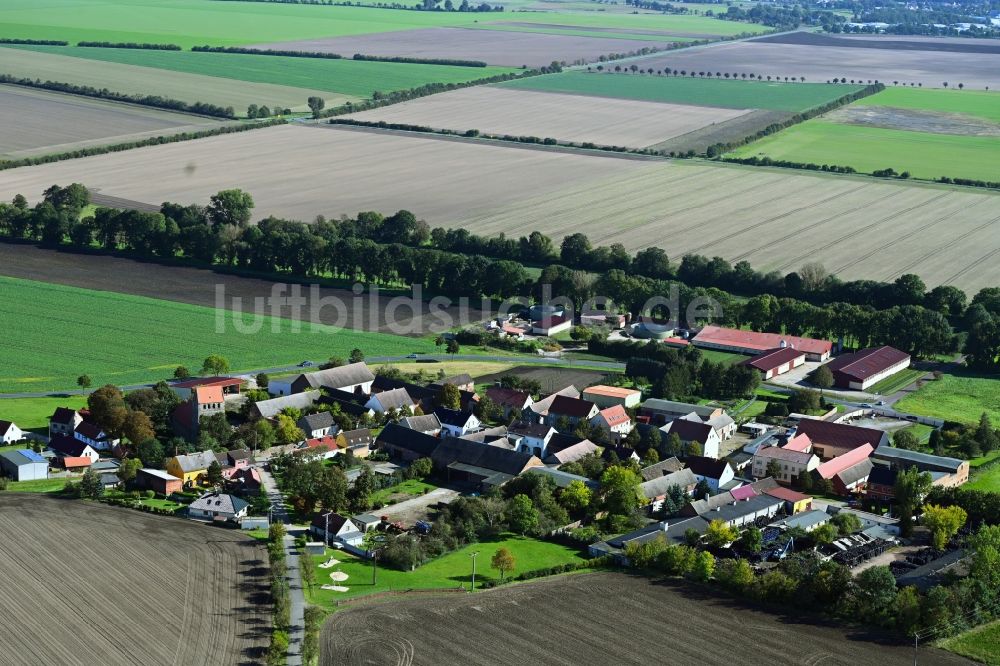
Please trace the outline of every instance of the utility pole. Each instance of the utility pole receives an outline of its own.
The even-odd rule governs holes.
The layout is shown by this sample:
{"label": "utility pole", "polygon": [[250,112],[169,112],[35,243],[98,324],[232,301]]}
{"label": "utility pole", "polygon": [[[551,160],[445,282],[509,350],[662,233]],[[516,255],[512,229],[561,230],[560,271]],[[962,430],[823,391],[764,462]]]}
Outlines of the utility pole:
{"label": "utility pole", "polygon": [[918,666],[918,652],[919,638],[919,634],[915,632],[914,637],[914,657],[913,662],[914,666]]}
{"label": "utility pole", "polygon": [[373,577],[372,582],[373,587],[376,586],[377,574],[377,550],[372,550],[372,573]]}
{"label": "utility pole", "polygon": [[324,546],[327,547],[329,546],[329,518],[332,512],[327,512],[329,513],[324,514],[325,522],[325,535]]}
{"label": "utility pole", "polygon": [[480,552],[477,551],[470,554],[470,556],[472,559],[472,567],[471,590],[469,591],[474,592],[475,588],[476,562],[476,558]]}

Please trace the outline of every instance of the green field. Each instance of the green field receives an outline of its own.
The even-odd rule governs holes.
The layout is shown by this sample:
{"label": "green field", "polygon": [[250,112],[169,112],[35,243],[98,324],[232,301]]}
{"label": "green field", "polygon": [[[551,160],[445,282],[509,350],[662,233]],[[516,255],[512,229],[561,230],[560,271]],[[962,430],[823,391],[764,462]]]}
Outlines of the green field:
{"label": "green field", "polygon": [[878,382],[867,389],[867,393],[886,395],[894,393],[908,386],[927,373],[926,371],[912,368],[907,368],[899,372]]}
{"label": "green field", "polygon": [[[490,568],[490,559],[499,547],[508,547],[517,562],[512,575],[566,563],[582,562],[586,559],[578,550],[557,544],[528,538],[510,536],[500,539],[468,545],[425,564],[409,572],[377,566],[377,584],[373,586],[371,563],[340,550],[328,549],[327,555],[336,559],[341,563],[327,569],[319,568],[319,564],[326,562],[327,557],[314,557],[317,585],[311,592],[307,591],[307,601],[329,609],[335,608],[336,600],[366,595],[387,590],[395,590],[468,587],[470,583],[472,562],[470,554],[477,551],[480,555],[477,560],[477,582],[499,580],[499,572]],[[338,592],[320,589],[320,585],[330,584],[330,573],[340,571],[348,574],[348,580],[337,584],[350,588],[348,592]]]}
{"label": "green field", "polygon": [[812,119],[729,153],[737,157],[761,156],[806,163],[851,166],[861,172],[869,173],[876,169],[893,168],[898,172],[909,171],[913,177],[931,179],[943,176],[1000,181],[1000,161],[997,157],[1000,146],[1000,139],[995,137],[950,135],[844,124],[818,119]]}
{"label": "green field", "polygon": [[[435,350],[432,341],[302,324],[300,333],[292,332],[292,322],[262,317],[257,333],[239,333],[223,311],[162,300],[0,277],[0,288],[7,304],[4,344],[0,348],[0,392],[36,392],[75,388],[76,376],[90,374],[95,385],[106,383],[133,384],[168,378],[176,366],[185,365],[196,371],[205,357],[215,352],[228,358],[234,371],[294,364],[304,360],[346,355],[354,348],[361,348],[368,356],[397,355]],[[217,317],[224,321],[219,333]],[[252,324],[250,315],[243,323]]]}
{"label": "green field", "polygon": [[878,106],[912,110],[934,111],[964,114],[1000,122],[1000,93],[983,91],[936,89],[921,89],[892,87],[853,103],[854,106]]}
{"label": "green field", "polygon": [[970,373],[952,374],[943,374],[941,380],[927,381],[920,389],[897,402],[894,407],[900,411],[965,423],[977,423],[982,413],[988,413],[995,426],[1000,424],[1000,376],[986,376]]}
{"label": "green field", "polygon": [[413,496],[418,496],[438,487],[426,482],[415,479],[408,479],[398,484],[380,490],[372,494],[370,499],[373,504],[380,503],[384,504],[393,495],[403,494]]}
{"label": "green field", "polygon": [[7,492],[42,493],[59,493],[65,487],[66,479],[60,478],[51,478],[30,481],[10,482],[7,487]]}
{"label": "green field", "polygon": [[739,363],[749,358],[747,355],[710,349],[701,349],[702,357],[706,360],[712,361],[716,363],[723,363],[732,364]]}
{"label": "green field", "polygon": [[970,630],[959,635],[939,642],[939,647],[973,659],[989,666],[1000,666],[1000,620],[987,625]]}
{"label": "green field", "polygon": [[375,90],[386,92],[416,87],[430,82],[459,83],[513,71],[515,69],[500,67],[470,67],[357,61],[350,59],[337,60],[237,54],[73,47],[27,46],[21,49],[77,58],[131,65],[252,82],[326,91],[362,98],[370,97]]}
{"label": "green field", "polygon": [[995,464],[982,471],[973,471],[968,482],[964,488],[994,492],[1000,492],[1000,465]]}
{"label": "green field", "polygon": [[622,74],[603,74],[573,71],[496,84],[514,88],[649,101],[743,109],[751,108],[786,111],[800,111],[814,107],[859,90],[860,86],[811,83],[774,83],[681,77]]}
{"label": "green field", "polygon": [[16,423],[21,429],[47,433],[48,429],[48,420],[57,407],[79,408],[86,405],[86,397],[78,395],[62,397],[17,398],[0,399],[0,420],[7,420]]}

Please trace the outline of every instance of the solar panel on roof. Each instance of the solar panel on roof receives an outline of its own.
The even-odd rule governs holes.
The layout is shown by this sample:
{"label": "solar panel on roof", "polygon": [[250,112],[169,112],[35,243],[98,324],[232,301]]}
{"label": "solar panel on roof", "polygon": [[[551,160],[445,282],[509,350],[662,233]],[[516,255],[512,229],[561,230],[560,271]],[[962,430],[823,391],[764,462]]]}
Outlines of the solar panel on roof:
{"label": "solar panel on roof", "polygon": [[43,463],[47,461],[40,455],[34,451],[29,449],[21,449],[16,451],[34,463]]}

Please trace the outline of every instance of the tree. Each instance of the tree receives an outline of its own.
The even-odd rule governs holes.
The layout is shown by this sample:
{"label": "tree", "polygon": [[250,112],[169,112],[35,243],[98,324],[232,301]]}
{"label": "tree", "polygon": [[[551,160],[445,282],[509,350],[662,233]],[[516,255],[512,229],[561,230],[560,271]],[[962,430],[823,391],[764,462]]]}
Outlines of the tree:
{"label": "tree", "polygon": [[96,499],[103,495],[103,487],[98,476],[92,469],[88,468],[84,474],[80,482],[79,487],[80,497],[91,499]]}
{"label": "tree", "polygon": [[712,520],[706,529],[705,536],[707,543],[714,548],[722,548],[730,544],[736,540],[738,536],[737,530],[728,524],[720,520]]}
{"label": "tree", "polygon": [[723,559],[719,564],[716,571],[716,577],[728,587],[738,590],[745,590],[753,584],[754,580],[754,575],[753,570],[747,560],[743,559],[736,560],[732,559]]}
{"label": "tree", "polygon": [[147,414],[142,411],[135,410],[127,411],[127,415],[121,428],[123,436],[129,440],[134,445],[155,438],[155,429],[151,419]]}
{"label": "tree", "polygon": [[915,466],[897,474],[894,489],[894,501],[897,508],[902,536],[907,537],[912,533],[912,518],[916,509],[921,503],[932,485],[932,476],[926,472],[920,472]]}
{"label": "tree", "polygon": [[512,498],[508,504],[507,513],[508,522],[511,530],[517,533],[524,535],[531,533],[536,529],[538,522],[539,515],[528,495],[518,494]]}
{"label": "tree", "polygon": [[981,415],[973,437],[980,444],[980,450],[984,453],[990,453],[998,447],[998,437],[996,432],[993,428],[988,414],[984,411]]}
{"label": "tree", "polygon": [[230,369],[230,364],[226,358],[217,354],[212,354],[204,359],[201,371],[202,375],[211,375],[215,376],[227,374]]}
{"label": "tree", "polygon": [[640,487],[640,478],[637,473],[626,467],[614,465],[605,470],[601,477],[601,490],[604,508],[611,514],[624,515],[630,515],[643,503],[643,497]]}
{"label": "tree", "polygon": [[433,463],[431,459],[424,456],[413,461],[407,471],[410,478],[419,479],[424,479],[430,476],[433,470]]}
{"label": "tree", "polygon": [[946,507],[929,504],[924,507],[922,522],[931,532],[932,545],[937,550],[943,550],[949,541],[965,523],[968,516],[966,511],[958,506],[950,506]]}
{"label": "tree", "polygon": [[831,523],[835,525],[838,529],[839,536],[845,536],[859,532],[862,528],[862,524],[859,517],[855,514],[850,512],[842,511],[831,517]]}
{"label": "tree", "polygon": [[710,553],[706,551],[699,551],[695,557],[691,573],[692,578],[698,581],[707,581],[711,579],[715,570],[715,557]]}
{"label": "tree", "polygon": [[116,437],[121,435],[123,425],[128,415],[128,410],[125,404],[122,392],[116,387],[112,385],[105,385],[89,395],[87,401],[92,420],[110,435]]}
{"label": "tree", "polygon": [[310,96],[307,101],[307,103],[314,118],[319,118],[323,109],[325,108],[325,101],[322,97],[314,96]]}
{"label": "tree", "polygon": [[516,564],[516,561],[512,553],[506,547],[501,547],[496,551],[491,560],[491,564],[492,568],[497,569],[500,573],[502,583],[506,573],[513,570]]}
{"label": "tree", "polygon": [[752,525],[741,535],[740,542],[741,547],[748,552],[753,553],[760,553],[763,543],[763,535],[760,529]]}
{"label": "tree", "polygon": [[775,459],[771,459],[767,464],[765,472],[766,476],[777,479],[781,477],[782,472],[781,468],[781,464]]}
{"label": "tree", "polygon": [[453,383],[445,383],[442,388],[439,397],[440,405],[448,409],[457,410],[461,408],[461,394],[459,390]]}
{"label": "tree", "polygon": [[916,435],[908,429],[898,430],[893,436],[892,439],[893,446],[897,448],[909,450],[919,450],[920,446],[920,441]]}
{"label": "tree", "polygon": [[828,544],[833,542],[838,537],[839,533],[837,526],[831,523],[826,523],[814,529],[811,534],[811,535],[816,544]]}
{"label": "tree", "polygon": [[142,462],[137,458],[123,458],[117,472],[117,476],[126,487],[133,481],[137,474],[138,470],[142,468]]}
{"label": "tree", "polygon": [[460,349],[460,345],[456,339],[452,338],[447,341],[446,346],[446,351],[448,354],[453,356],[459,353]]}
{"label": "tree", "polygon": [[269,382],[269,376],[265,373],[258,373],[255,378],[256,385],[260,389],[267,389]]}
{"label": "tree", "polygon": [[810,373],[810,382],[816,387],[821,389],[821,398],[824,391],[830,388],[834,385],[834,378],[832,373],[827,365],[822,365]]}
{"label": "tree", "polygon": [[179,366],[174,370],[173,377],[176,379],[186,379],[190,377],[190,371],[184,366]]}
{"label": "tree", "polygon": [[76,382],[79,387],[85,391],[92,385],[92,381],[89,375],[83,374],[77,378]]}
{"label": "tree", "polygon": [[866,569],[856,576],[851,599],[854,610],[860,617],[875,621],[882,620],[895,600],[897,591],[895,578],[888,566],[879,565]]}
{"label": "tree", "polygon": [[209,466],[206,471],[206,476],[209,483],[213,485],[217,485],[221,484],[223,480],[222,469],[220,463],[215,459]]}
{"label": "tree", "polygon": [[165,456],[163,447],[160,442],[154,439],[148,439],[137,444],[137,455],[145,467],[154,468],[158,469],[163,467]]}
{"label": "tree", "polygon": [[893,605],[892,612],[896,629],[904,635],[911,635],[920,623],[921,615],[921,598],[915,587],[907,586],[897,592]]}
{"label": "tree", "polygon": [[277,423],[274,431],[276,442],[280,445],[286,446],[292,444],[305,440],[305,434],[296,424],[295,420],[289,416],[284,414],[279,414],[276,419]]}
{"label": "tree", "polygon": [[570,514],[577,515],[584,513],[589,506],[592,499],[592,492],[581,480],[573,480],[563,490],[559,498],[560,503]]}
{"label": "tree", "polygon": [[247,225],[250,220],[254,205],[254,201],[250,194],[238,189],[231,189],[221,191],[211,197],[206,212],[208,219],[216,229],[227,225],[231,225],[241,228]]}
{"label": "tree", "polygon": [[351,350],[349,357],[349,362],[353,364],[354,363],[359,363],[364,361],[365,356],[362,350],[358,348],[355,348]]}

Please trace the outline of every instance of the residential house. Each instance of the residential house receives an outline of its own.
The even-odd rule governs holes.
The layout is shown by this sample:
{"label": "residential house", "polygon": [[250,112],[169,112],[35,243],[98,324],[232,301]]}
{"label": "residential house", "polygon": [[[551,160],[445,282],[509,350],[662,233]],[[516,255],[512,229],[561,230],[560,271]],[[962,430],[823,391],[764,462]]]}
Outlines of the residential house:
{"label": "residential house", "polygon": [[888,346],[871,348],[863,349],[853,353],[843,354],[827,364],[834,378],[834,385],[839,388],[865,391],[875,384],[909,367],[911,359],[909,354]]}
{"label": "residential house", "polygon": [[644,481],[649,481],[664,475],[678,471],[684,467],[683,463],[676,457],[670,457],[653,464],[645,467],[640,470],[640,474]]}
{"label": "residential house", "polygon": [[442,429],[442,424],[435,412],[428,415],[408,416],[399,420],[399,424],[406,428],[420,432],[427,435],[438,436]]}
{"label": "residential house", "polygon": [[812,497],[784,487],[779,486],[762,491],[763,493],[783,500],[785,503],[785,512],[790,515],[810,510],[812,506]]}
{"label": "residential house", "polygon": [[183,490],[184,482],[182,479],[162,470],[147,468],[143,468],[138,471],[136,476],[135,483],[136,487],[140,489],[152,490],[158,494],[166,496]]}
{"label": "residential house", "polygon": [[314,456],[322,460],[333,458],[340,452],[337,442],[336,436],[330,435],[320,437],[310,438],[299,444],[294,453],[301,456]]}
{"label": "residential house", "polygon": [[300,374],[289,378],[281,379],[271,379],[268,384],[268,392],[275,396],[286,396],[322,388],[333,389],[352,393],[359,392],[366,395],[370,393],[375,376],[364,362],[358,362],[324,370]]}
{"label": "residential house", "polygon": [[688,456],[685,460],[688,469],[694,474],[698,481],[706,481],[712,493],[718,493],[722,487],[732,481],[735,476],[734,470],[727,461],[703,456]]}
{"label": "residential house", "polygon": [[339,449],[348,451],[357,458],[365,458],[369,456],[371,446],[375,441],[370,429],[366,428],[361,428],[349,431],[341,431],[337,436],[336,442]]}
{"label": "residential house", "polygon": [[456,375],[443,378],[430,384],[429,388],[440,391],[445,385],[450,384],[462,391],[471,392],[475,392],[475,382],[471,376],[467,373],[463,373]]}
{"label": "residential house", "polygon": [[120,443],[120,439],[111,437],[102,428],[89,421],[85,420],[78,424],[73,434],[75,438],[90,445],[98,451],[110,451]]}
{"label": "residential house", "polygon": [[481,421],[474,415],[476,414],[440,407],[434,413],[440,422],[443,435],[454,437],[461,437],[477,430],[481,427]]}
{"label": "residential house", "polygon": [[701,455],[711,458],[719,458],[719,448],[723,440],[717,430],[709,424],[700,421],[683,419],[677,419],[666,424],[660,429],[664,437],[668,437],[672,434],[677,434],[680,439],[685,451],[689,451],[693,442],[701,448]]}
{"label": "residential house", "polygon": [[421,458],[430,457],[441,441],[438,438],[409,429],[396,423],[389,423],[383,429],[375,440],[374,444],[376,449],[384,452],[392,458],[408,462]]}
{"label": "residential house", "polygon": [[48,448],[55,454],[57,461],[65,467],[74,467],[89,466],[99,459],[99,453],[93,446],[73,437],[60,434],[50,438]]}
{"label": "residential house", "polygon": [[89,420],[89,411],[84,409],[78,411],[66,408],[59,407],[54,412],[49,421],[49,434],[50,438],[62,435],[74,438],[89,445],[98,451],[109,451],[119,444],[120,440],[109,436],[98,426]]}
{"label": "residential house", "polygon": [[522,422],[513,423],[508,429],[508,438],[515,446],[515,450],[527,453],[543,459],[549,456],[548,445],[552,437],[556,434],[556,430],[548,424]]}
{"label": "residential house", "polygon": [[165,467],[167,472],[176,477],[182,479],[185,486],[201,483],[205,480],[209,466],[214,462],[218,462],[213,451],[208,450],[197,453],[177,455],[167,460]]}
{"label": "residential house", "polygon": [[624,444],[612,444],[603,447],[602,458],[607,461],[631,461],[638,464],[640,460],[638,453],[632,448]]}
{"label": "residential house", "polygon": [[250,467],[235,471],[228,481],[227,488],[245,496],[258,493],[263,485],[260,473],[256,468]]}
{"label": "residential house", "polygon": [[626,437],[634,427],[630,416],[622,405],[616,405],[611,407],[600,410],[594,417],[590,419],[590,424],[595,427],[604,429],[614,438],[620,439]]}
{"label": "residential house", "polygon": [[969,477],[969,461],[934,455],[886,446],[881,446],[872,455],[873,461],[887,464],[896,469],[905,469],[909,467],[915,467],[923,472],[930,472],[934,481],[934,485],[942,487],[953,487],[961,485],[967,482]]}
{"label": "residential house", "polygon": [[448,480],[472,484],[483,491],[499,486],[522,473],[529,468],[543,465],[542,461],[534,455],[455,438],[450,437],[442,439],[431,455],[435,468],[447,476]]}
{"label": "residential house", "polygon": [[683,491],[685,495],[690,495],[699,481],[690,469],[685,468],[678,471],[659,476],[640,484],[640,489],[644,497],[651,502],[660,502],[669,492],[672,487],[679,486]]}
{"label": "residential house", "polygon": [[678,419],[697,420],[710,425],[716,429],[721,440],[727,440],[737,432],[737,426],[734,420],[727,414],[723,408],[691,404],[659,399],[649,399],[641,406],[639,414],[649,417],[650,423],[662,425]]}
{"label": "residential house", "polygon": [[773,333],[761,333],[752,331],[714,326],[706,326],[691,340],[696,347],[753,355],[758,355],[776,348],[790,347],[805,353],[808,361],[826,361],[832,352],[832,343],[828,341]]}
{"label": "residential house", "polygon": [[561,395],[557,395],[552,402],[544,419],[545,424],[558,428],[559,421],[564,420],[574,427],[581,421],[589,422],[600,412],[593,402]]}
{"label": "residential house", "polygon": [[303,431],[307,438],[319,438],[331,435],[336,435],[339,429],[334,420],[331,412],[327,411],[304,415],[300,417],[296,424]]}
{"label": "residential house", "polygon": [[[551,405],[558,397],[562,396],[572,398],[579,398],[581,394],[574,385],[569,385],[533,403],[528,411],[533,415],[534,419],[540,422],[548,415]],[[533,418],[526,413],[524,416],[525,420]]]}
{"label": "residential house", "polygon": [[417,403],[409,394],[405,388],[397,388],[373,394],[365,405],[365,407],[369,408],[380,414],[392,411],[399,411],[405,413],[413,414],[416,409]]}
{"label": "residential house", "polygon": [[572,318],[563,316],[549,316],[532,322],[531,329],[531,334],[540,336],[551,337],[560,333],[571,330],[573,323]]}
{"label": "residential house", "polygon": [[14,481],[25,481],[48,479],[48,461],[36,452],[29,449],[19,449],[0,452],[0,468],[6,477]]}
{"label": "residential house", "polygon": [[23,431],[13,422],[4,420],[0,420],[0,445],[8,446],[23,439],[24,435]]}
{"label": "residential house", "polygon": [[768,350],[742,361],[740,365],[752,367],[760,372],[763,380],[769,380],[776,376],[786,373],[804,364],[806,360],[806,354],[802,351],[789,346],[785,346]]}
{"label": "residential house", "polygon": [[900,470],[894,467],[881,464],[875,464],[869,475],[865,490],[865,494],[867,498],[884,502],[893,502],[895,495],[895,485],[898,474]]}
{"label": "residential house", "polygon": [[237,471],[248,468],[252,460],[253,454],[250,449],[235,449],[220,453],[214,454],[222,469],[223,478],[228,479]]}
{"label": "residential house", "polygon": [[49,419],[49,436],[52,437],[59,435],[73,436],[77,426],[83,422],[83,418],[79,411],[63,407],[57,407]]}
{"label": "residential house", "polygon": [[495,386],[486,389],[485,396],[495,403],[502,409],[505,419],[509,419],[514,411],[519,414],[522,414],[532,406],[533,400],[530,393],[514,389]]}
{"label": "residential house", "polygon": [[201,419],[225,412],[225,395],[221,386],[210,385],[193,387],[187,400],[179,404],[174,410],[171,416],[171,421],[175,432],[189,441],[194,441],[198,435]]}
{"label": "residential house", "polygon": [[543,459],[546,464],[558,466],[579,460],[585,456],[597,453],[600,448],[591,441],[571,435],[556,433],[550,439]]}
{"label": "residential house", "polygon": [[862,446],[824,462],[816,468],[816,474],[819,478],[831,481],[836,492],[841,495],[846,495],[858,490],[862,490],[867,479],[873,468],[873,464],[869,458],[873,451],[871,444],[866,444]]}
{"label": "residential house", "polygon": [[628,409],[637,408],[641,400],[642,394],[640,390],[621,387],[601,385],[596,385],[585,388],[582,394],[583,399],[590,401],[602,409],[615,406],[620,406]]}
{"label": "residential house", "polygon": [[210,492],[204,494],[188,506],[188,516],[194,519],[226,521],[235,521],[247,515],[249,504],[244,500],[234,495],[216,492]]}
{"label": "residential house", "polygon": [[253,410],[258,418],[269,419],[275,419],[284,409],[293,408],[302,411],[308,410],[323,397],[320,390],[310,390],[299,393],[289,394],[265,400],[259,401],[254,404]]}
{"label": "residential house", "polygon": [[815,419],[803,419],[796,427],[796,434],[806,434],[812,442],[814,453],[819,456],[821,460],[826,461],[867,444],[876,450],[883,446],[889,446],[889,437],[887,433],[881,430]]}
{"label": "residential house", "polygon": [[309,530],[315,537],[328,544],[340,543],[356,548],[361,547],[364,535],[362,530],[349,518],[340,514],[331,512],[327,514],[317,514],[311,522]]}
{"label": "residential house", "polygon": [[[756,479],[772,476],[780,483],[789,485],[797,482],[801,474],[811,472],[819,467],[821,461],[814,453],[774,446],[761,447],[754,456],[751,465],[751,474]],[[777,471],[773,472],[769,471],[772,462],[777,465]]]}

